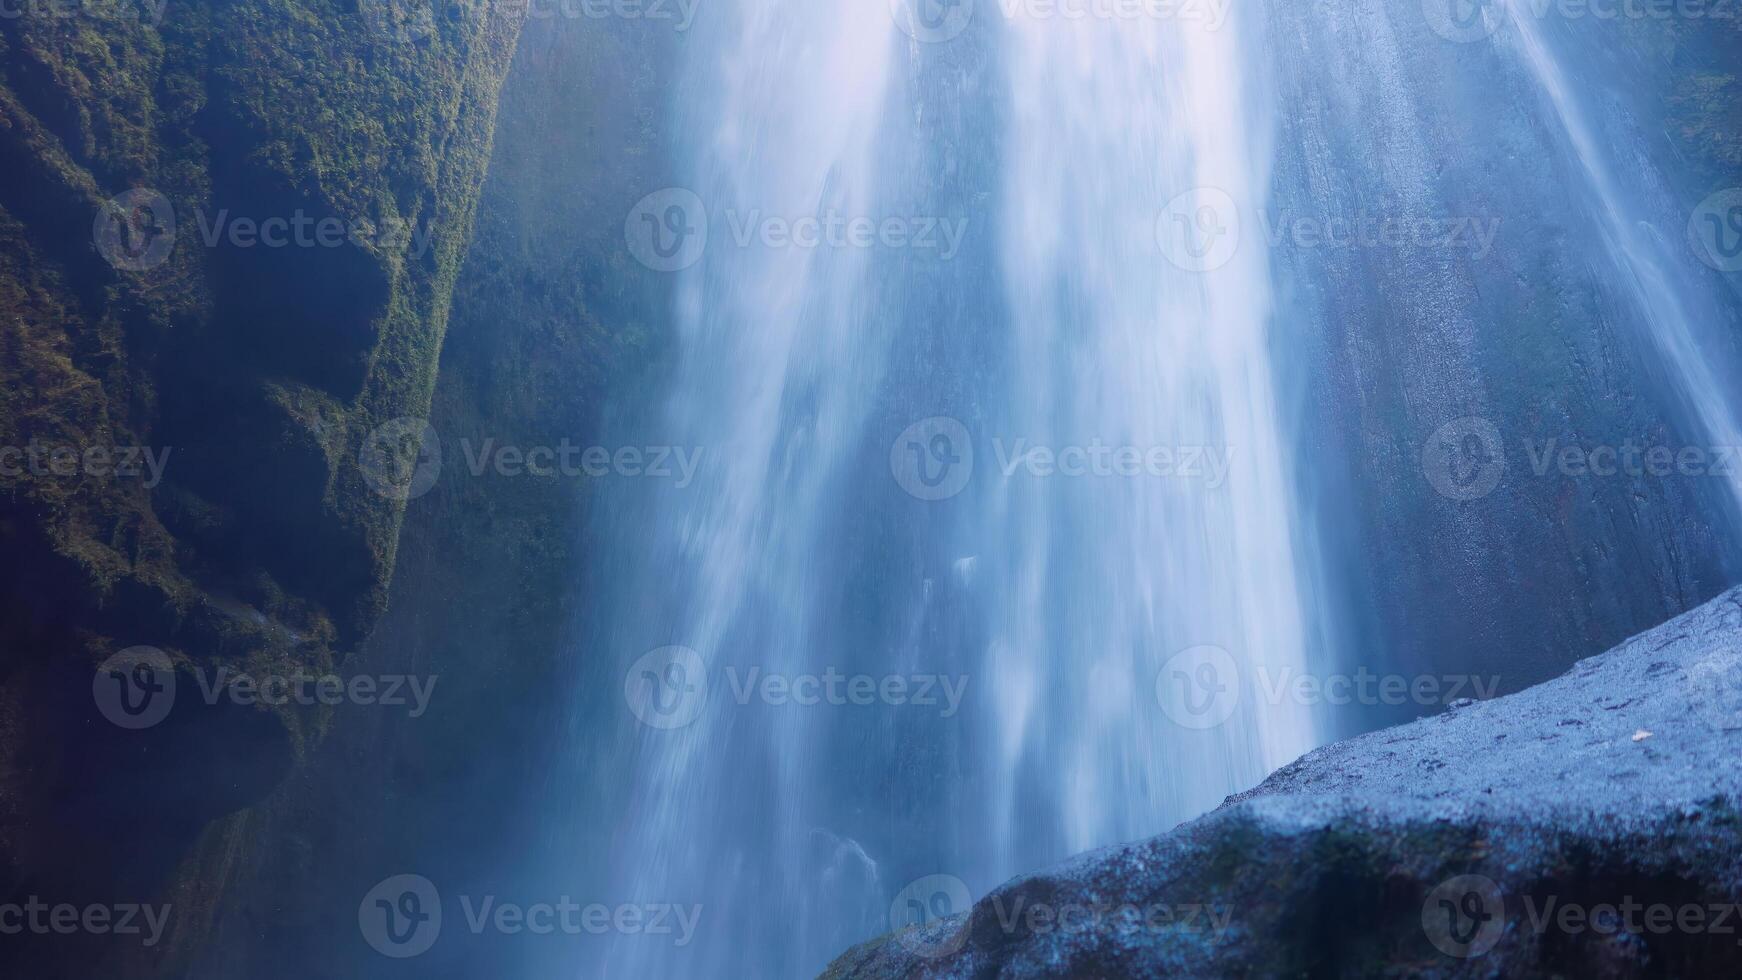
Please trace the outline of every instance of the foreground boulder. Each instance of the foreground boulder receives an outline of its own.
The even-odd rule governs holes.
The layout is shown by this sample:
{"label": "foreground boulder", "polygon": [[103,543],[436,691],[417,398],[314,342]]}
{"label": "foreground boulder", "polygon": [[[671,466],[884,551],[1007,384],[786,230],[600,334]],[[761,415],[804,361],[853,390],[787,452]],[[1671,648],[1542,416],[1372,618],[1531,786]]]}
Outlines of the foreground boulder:
{"label": "foreground boulder", "polygon": [[1737,976],[1742,959],[1742,592],[1741,588],[1602,655],[1581,662],[1557,680],[1496,701],[1460,704],[1445,714],[1318,749],[1208,815],[1159,838],[1082,855],[1061,867],[1008,882],[965,913],[863,944],[836,960],[825,978],[1381,975],[1464,976]]}

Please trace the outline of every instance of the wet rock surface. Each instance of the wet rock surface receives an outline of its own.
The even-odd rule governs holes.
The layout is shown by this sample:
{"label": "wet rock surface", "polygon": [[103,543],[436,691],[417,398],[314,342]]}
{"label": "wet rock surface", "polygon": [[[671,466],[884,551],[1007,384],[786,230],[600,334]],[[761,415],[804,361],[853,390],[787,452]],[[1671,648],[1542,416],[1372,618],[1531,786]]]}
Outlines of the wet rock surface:
{"label": "wet rock surface", "polygon": [[866,943],[842,955],[824,975],[829,978],[1359,975],[1486,976],[1733,976],[1742,964],[1742,826],[1736,809],[1742,789],[1742,595],[1741,588],[1526,691],[1317,749],[1206,816],[1161,837],[1082,855],[1060,867],[1011,881],[960,914]]}

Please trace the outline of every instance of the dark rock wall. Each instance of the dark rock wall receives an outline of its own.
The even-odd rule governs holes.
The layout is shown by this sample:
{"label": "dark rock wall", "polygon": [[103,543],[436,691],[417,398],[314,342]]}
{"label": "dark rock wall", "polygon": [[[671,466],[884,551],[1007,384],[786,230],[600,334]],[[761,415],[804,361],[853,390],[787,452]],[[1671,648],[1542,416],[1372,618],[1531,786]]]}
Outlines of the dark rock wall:
{"label": "dark rock wall", "polygon": [[[411,872],[432,880],[456,917],[458,894],[531,902],[578,890],[563,868],[528,866],[550,829],[551,801],[572,794],[551,784],[570,743],[569,664],[591,651],[565,648],[562,639],[588,587],[579,557],[590,478],[572,472],[547,478],[473,468],[487,446],[519,449],[597,445],[605,418],[603,391],[659,369],[663,351],[654,317],[661,299],[643,292],[648,278],[622,247],[623,224],[658,158],[662,66],[677,38],[667,31],[584,18],[532,17],[526,23],[501,101],[495,147],[472,241],[459,276],[429,422],[442,445],[442,466],[433,486],[408,503],[388,612],[351,668],[369,674],[410,673],[435,678],[429,712],[418,718],[380,706],[341,707],[317,754],[228,837],[211,836],[201,850],[205,872],[227,879],[214,933],[198,949],[191,975],[202,978],[343,976],[467,978],[520,975],[565,937],[472,936],[460,921],[444,927],[436,947],[412,960],[392,960],[371,949],[358,929],[358,903],[377,882]],[[609,829],[563,822],[563,834],[609,849]]]}
{"label": "dark rock wall", "polygon": [[[0,19],[0,446],[147,447],[166,459],[161,480],[13,467],[0,480],[0,631],[6,649],[0,676],[0,865],[6,902],[36,894],[86,902],[161,894],[200,839],[233,831],[311,747],[328,721],[326,709],[264,709],[183,697],[169,719],[145,732],[124,732],[100,718],[91,698],[93,669],[123,647],[161,648],[189,691],[221,667],[261,674],[331,670],[362,642],[385,607],[404,505],[394,492],[377,492],[359,461],[369,435],[390,419],[428,414],[453,290],[490,150],[497,94],[520,24],[467,5],[441,20],[384,0],[253,0],[247,3],[39,5]],[[113,952],[90,940],[8,946],[26,957],[23,976],[80,975]],[[169,969],[202,928],[199,896],[190,892],[172,942],[107,970]],[[270,248],[228,222],[305,221],[302,241]],[[313,238],[321,220],[347,231]]]}
{"label": "dark rock wall", "polygon": [[[1742,527],[1723,477],[1603,477],[1537,469],[1531,454],[1544,446],[1709,448],[1711,440],[1681,398],[1683,383],[1655,348],[1649,314],[1637,305],[1604,234],[1600,200],[1509,26],[1464,44],[1436,34],[1417,2],[1359,0],[1335,4],[1269,3],[1262,33],[1279,111],[1271,223],[1327,218],[1480,223],[1493,229],[1492,247],[1331,247],[1285,234],[1272,255],[1279,291],[1273,341],[1295,435],[1297,475],[1317,532],[1305,545],[1323,557],[1340,627],[1329,656],[1384,673],[1473,673],[1514,691],[1552,676],[1567,664],[1703,602],[1742,577]],[[1718,378],[1742,375],[1742,332],[1735,278],[1705,268],[1682,240],[1691,213],[1713,191],[1740,184],[1733,99],[1742,69],[1742,32],[1734,20],[1563,18],[1550,14],[1539,21],[1630,205],[1688,276],[1681,289]],[[1505,467],[1492,491],[1465,498],[1437,490],[1425,455],[1446,426],[1472,417],[1492,425]],[[1356,719],[1343,733],[1389,720],[1383,715]],[[1453,458],[1474,470],[1483,460]]]}

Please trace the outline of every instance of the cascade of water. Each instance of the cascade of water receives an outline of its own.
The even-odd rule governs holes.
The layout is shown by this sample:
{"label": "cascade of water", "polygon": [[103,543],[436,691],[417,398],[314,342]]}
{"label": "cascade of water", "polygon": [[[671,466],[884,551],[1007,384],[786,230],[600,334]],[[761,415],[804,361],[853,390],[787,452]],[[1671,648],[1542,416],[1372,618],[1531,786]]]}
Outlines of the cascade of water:
{"label": "cascade of water", "polygon": [[997,816],[1006,860],[1019,864],[1056,824],[1059,850],[1074,851],[1143,833],[1212,805],[1313,745],[1313,721],[1296,705],[1260,702],[1261,683],[1303,669],[1305,633],[1293,551],[1290,503],[1266,349],[1270,294],[1267,257],[1252,220],[1265,201],[1268,109],[1243,70],[1240,26],[1182,19],[1119,21],[1016,17],[1009,24],[1007,76],[1015,112],[1003,205],[1011,217],[1003,248],[1010,302],[1011,369],[995,430],[1045,446],[1101,444],[1222,459],[1226,477],[1004,481],[988,492],[978,535],[1009,542],[996,586],[987,590],[997,631],[984,673],[998,682],[991,718],[1004,772]]}
{"label": "cascade of water", "polygon": [[[650,222],[660,232],[706,228],[706,251],[674,277],[682,361],[662,402],[665,441],[706,453],[693,486],[621,488],[601,566],[624,569],[602,599],[615,670],[640,718],[623,720],[616,757],[635,781],[608,819],[619,828],[611,894],[624,901],[701,903],[705,928],[684,949],[646,936],[615,937],[597,967],[609,976],[787,976],[813,973],[849,943],[889,928],[891,904],[909,881],[939,874],[978,890],[1076,851],[1163,831],[1310,748],[1318,736],[1307,708],[1262,694],[1303,669],[1312,615],[1299,596],[1293,515],[1266,351],[1270,271],[1250,221],[1264,198],[1269,108],[1245,77],[1239,23],[1005,18],[978,36],[996,39],[983,78],[1002,82],[986,115],[928,116],[929,47],[896,29],[883,3],[745,0],[717,9],[687,40],[689,77],[674,111],[689,192],[664,197]],[[757,678],[813,678],[836,671],[882,680],[937,676],[933,698],[967,686],[958,706],[769,703]],[[951,227],[979,236],[942,268],[905,234],[868,248],[769,241],[763,223],[835,216],[949,240]],[[913,349],[972,349],[972,370],[944,373]],[[941,493],[933,464],[974,459]],[[896,434],[927,416],[954,416],[911,439]]]}
{"label": "cascade of water", "polygon": [[[1536,78],[1586,176],[1598,206],[1605,243],[1651,333],[1653,342],[1682,384],[1681,395],[1715,446],[1742,446],[1737,413],[1702,349],[1679,287],[1672,281],[1657,239],[1646,232],[1616,180],[1575,92],[1547,43],[1531,5],[1508,0],[1505,7],[1528,66]],[[1731,471],[1726,478],[1738,515],[1742,517],[1742,472]]]}

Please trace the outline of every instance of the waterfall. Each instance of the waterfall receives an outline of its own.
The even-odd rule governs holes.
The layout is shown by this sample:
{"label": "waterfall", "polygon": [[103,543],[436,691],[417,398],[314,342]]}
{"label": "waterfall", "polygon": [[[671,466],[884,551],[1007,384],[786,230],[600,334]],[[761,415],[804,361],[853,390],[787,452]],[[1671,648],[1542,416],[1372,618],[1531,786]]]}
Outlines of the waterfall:
{"label": "waterfall", "polygon": [[669,274],[681,349],[669,389],[646,396],[664,441],[704,453],[694,485],[607,488],[598,519],[614,581],[596,599],[618,700],[612,765],[629,783],[606,792],[604,821],[618,828],[607,878],[616,901],[700,903],[703,922],[692,944],[616,935],[586,976],[811,976],[847,945],[902,924],[903,905],[943,915],[1014,875],[1085,849],[1165,831],[1312,747],[1319,736],[1307,708],[1258,693],[1305,669],[1315,613],[1303,603],[1295,519],[1267,354],[1270,270],[1252,220],[1267,193],[1268,95],[1248,77],[1244,25],[1169,16],[1139,21],[1051,18],[983,4],[973,31],[945,43],[904,4],[738,0],[697,23],[672,111],[683,187],[654,192],[625,226],[628,237],[704,234],[691,251],[642,242],[642,257]]}
{"label": "waterfall", "polygon": [[[683,39],[664,126],[670,188],[651,183],[623,226],[629,249],[655,276],[676,340],[669,374],[619,395],[636,443],[700,455],[693,483],[605,481],[593,506],[572,747],[584,785],[565,816],[606,846],[563,869],[612,902],[701,906],[691,940],[615,929],[576,962],[553,952],[550,967],[586,976],[811,976],[856,941],[956,911],[1006,880],[1076,853],[1161,832],[1216,805],[1360,718],[1323,716],[1290,686],[1327,670],[1324,561],[1340,560],[1356,591],[1381,567],[1416,573],[1428,612],[1465,609],[1392,538],[1444,516],[1455,553],[1486,561],[1509,535],[1527,543],[1554,482],[1517,479],[1504,495],[1459,509],[1434,496],[1407,428],[1475,407],[1501,418],[1543,410],[1545,432],[1657,418],[1646,404],[1612,413],[1554,393],[1511,392],[1506,349],[1487,341],[1516,306],[1564,290],[1571,310],[1619,308],[1646,325],[1689,413],[1717,444],[1742,445],[1720,370],[1702,356],[1700,293],[1661,239],[1536,24],[1515,6],[1512,49],[1403,48],[1440,30],[1381,18],[1378,2],[1321,14],[1210,4],[1058,6],[1036,2],[722,0]],[[1275,209],[1333,220],[1379,212],[1415,225],[1511,199],[1476,185],[1493,166],[1509,166],[1510,134],[1447,170],[1445,158],[1498,95],[1527,147],[1540,131],[1586,183],[1570,201],[1546,193],[1541,233],[1591,217],[1616,287],[1526,240],[1488,240],[1481,256],[1432,247],[1316,250],[1273,231]],[[1315,347],[1326,364],[1347,356],[1359,377],[1324,382],[1339,397],[1372,451],[1312,461],[1365,484],[1376,540],[1316,550],[1325,510],[1296,500],[1303,469],[1272,355]],[[1610,527],[1639,491],[1594,496],[1590,526]],[[1364,635],[1349,663],[1390,663]],[[1512,99],[1514,69],[1544,96]],[[1324,319],[1346,314],[1360,347]]]}
{"label": "waterfall", "polygon": [[990,706],[1004,792],[994,811],[1005,861],[1019,867],[1052,821],[1060,828],[1057,851],[1072,852],[1130,837],[1213,805],[1313,745],[1313,723],[1297,705],[1229,702],[1233,715],[1215,726],[1156,711],[1158,698],[1177,715],[1204,675],[1250,696],[1260,673],[1272,678],[1303,669],[1305,624],[1296,577],[1290,502],[1266,348],[1270,290],[1266,251],[1252,219],[1265,204],[1268,109],[1243,60],[1240,24],[1173,19],[1118,21],[1027,16],[1010,20],[1006,74],[1014,113],[1002,203],[1011,220],[1001,245],[1010,300],[1009,369],[994,427],[1006,439],[1053,446],[1090,443],[1221,455],[1227,479],[1006,480],[990,483],[974,531],[987,548],[1004,538],[1008,554],[986,598],[998,628],[983,672],[999,680]]}
{"label": "waterfall", "polygon": [[[1737,411],[1726,389],[1712,369],[1683,298],[1685,288],[1672,280],[1674,264],[1664,253],[1662,243],[1621,190],[1607,158],[1577,96],[1544,37],[1534,5],[1507,0],[1504,6],[1525,63],[1536,79],[1588,181],[1598,211],[1606,248],[1621,273],[1639,314],[1648,326],[1653,344],[1681,382],[1681,397],[1714,446],[1742,447]],[[1742,516],[1742,471],[1732,470],[1725,477],[1738,516]]]}

